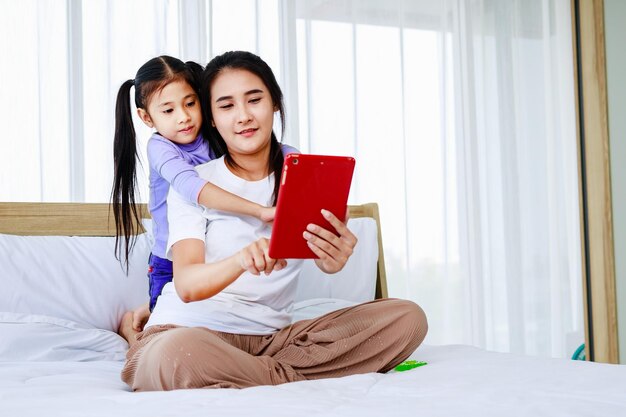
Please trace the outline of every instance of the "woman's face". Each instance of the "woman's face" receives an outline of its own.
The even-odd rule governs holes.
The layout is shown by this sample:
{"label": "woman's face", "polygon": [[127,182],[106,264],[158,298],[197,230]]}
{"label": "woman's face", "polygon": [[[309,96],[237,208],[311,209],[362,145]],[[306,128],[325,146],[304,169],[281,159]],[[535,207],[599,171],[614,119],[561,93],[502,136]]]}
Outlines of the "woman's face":
{"label": "woman's face", "polygon": [[246,70],[240,69],[225,69],[214,80],[210,88],[212,123],[225,141],[231,156],[242,155],[251,155],[269,149],[271,138],[275,108],[270,93],[261,79],[256,75]]}

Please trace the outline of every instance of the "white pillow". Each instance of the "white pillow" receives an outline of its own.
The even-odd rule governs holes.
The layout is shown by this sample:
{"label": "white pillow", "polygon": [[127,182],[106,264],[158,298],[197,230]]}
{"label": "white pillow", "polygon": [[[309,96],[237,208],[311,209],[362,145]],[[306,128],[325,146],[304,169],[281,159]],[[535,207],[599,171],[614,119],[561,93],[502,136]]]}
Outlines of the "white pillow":
{"label": "white pillow", "polygon": [[5,312],[0,314],[0,361],[84,361],[107,360],[119,361],[124,360],[128,345],[125,340],[115,333],[107,330],[90,328],[75,322],[54,317]]}
{"label": "white pillow", "polygon": [[[123,313],[148,301],[148,282],[146,271],[152,240],[150,232],[138,236],[130,261],[130,267],[128,276],[114,256],[114,237],[21,236],[5,235],[0,234],[0,287],[0,312],[6,312],[52,316],[77,322],[90,327],[116,331]],[[330,275],[321,272],[311,259],[305,262],[299,281],[296,302],[320,298],[334,298],[358,303],[374,300],[378,254],[377,230],[375,221],[370,218],[349,219],[348,225],[359,240],[354,252],[344,269],[336,274]],[[144,225],[149,232],[151,225],[147,221]]]}
{"label": "white pillow", "polygon": [[149,254],[152,245],[150,235],[145,233],[138,236],[129,260],[130,266],[128,275],[114,255],[114,237],[21,236],[0,235],[0,312],[6,312],[45,315],[75,321],[90,327],[116,331],[123,313],[148,301],[148,280],[146,275]]}
{"label": "white pillow", "polygon": [[373,300],[375,296],[378,254],[377,226],[374,218],[365,217],[361,218],[348,219],[348,227],[359,238],[352,255],[342,270],[335,274],[326,274],[319,270],[313,260],[305,260],[299,280],[296,298],[296,302],[319,298],[326,299],[330,298],[350,301],[360,303]]}

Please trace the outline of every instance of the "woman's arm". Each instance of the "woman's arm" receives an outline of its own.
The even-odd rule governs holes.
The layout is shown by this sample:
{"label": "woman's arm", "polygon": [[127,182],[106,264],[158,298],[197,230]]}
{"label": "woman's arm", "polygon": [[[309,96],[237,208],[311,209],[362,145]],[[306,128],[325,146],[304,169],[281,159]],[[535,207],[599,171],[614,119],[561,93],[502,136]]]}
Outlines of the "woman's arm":
{"label": "woman's arm", "polygon": [[322,210],[322,214],[336,230],[339,236],[317,225],[311,224],[307,225],[307,230],[303,235],[312,251],[320,258],[315,260],[315,262],[319,269],[327,273],[332,274],[340,271],[345,265],[347,261],[352,254],[357,241],[356,237],[347,227],[348,213],[346,213],[346,223],[342,222],[335,216],[330,211]]}
{"label": "woman's arm", "polygon": [[286,260],[275,260],[269,257],[268,253],[269,247],[269,241],[265,238],[261,238],[242,249],[234,255],[217,262],[209,264],[205,264],[205,246],[204,241],[196,239],[184,239],[175,243],[172,247],[174,285],[179,296],[183,302],[197,301],[209,298],[220,292],[242,275],[246,271],[258,276],[262,271],[266,276],[273,271],[278,271],[286,266]]}
{"label": "woman's arm", "polygon": [[175,243],[172,247],[173,271],[173,280],[177,293],[183,302],[196,301],[209,298],[218,293],[239,277],[244,271],[234,255],[219,262],[209,264],[205,264],[205,242],[197,239],[185,239]]}
{"label": "woman's arm", "polygon": [[203,217],[203,209],[196,204],[191,202],[175,190],[170,188],[167,200],[169,230],[167,255],[173,262],[173,282],[179,296],[184,302],[195,301],[210,297],[220,291],[231,282],[235,280],[244,271],[234,267],[232,260],[226,259],[221,262],[209,265],[205,263],[205,236],[207,225],[207,219]]}

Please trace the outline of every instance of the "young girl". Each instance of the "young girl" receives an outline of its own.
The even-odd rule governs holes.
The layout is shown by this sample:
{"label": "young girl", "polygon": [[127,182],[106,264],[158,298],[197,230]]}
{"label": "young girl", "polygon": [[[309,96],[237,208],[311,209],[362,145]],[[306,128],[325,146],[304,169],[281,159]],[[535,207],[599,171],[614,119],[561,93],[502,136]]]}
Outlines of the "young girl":
{"label": "young girl", "polygon": [[[167,209],[166,199],[170,186],[186,199],[214,209],[234,212],[268,221],[273,219],[273,209],[245,200],[222,189],[199,177],[194,166],[215,158],[201,134],[202,114],[197,92],[198,79],[202,72],[202,66],[192,62],[185,63],[171,56],[161,56],[149,60],[138,70],[135,79],[124,82],[118,92],[116,107],[116,124],[114,142],[114,157],[115,169],[112,196],[113,211],[116,224],[116,254],[127,262],[134,242],[133,238],[140,223],[138,210],[135,201],[137,145],[130,104],[130,89],[135,88],[134,100],[139,117],[147,126],[156,130],[148,142],[147,151],[150,170],[149,181],[150,191],[149,208],[153,221],[153,232],[155,241],[149,261],[149,304],[136,309],[131,320],[134,330],[140,330],[155,304],[165,284],[172,280],[172,263],[164,257],[168,234]],[[122,330],[129,320],[128,314],[124,319],[120,333],[128,339],[130,329]],[[118,241],[123,235],[123,245]]]}
{"label": "young girl", "polygon": [[[369,372],[386,372],[407,358],[423,340],[428,328],[422,308],[409,301],[389,299],[380,300],[332,312],[319,318],[291,323],[291,313],[302,260],[274,260],[267,255],[271,226],[257,219],[210,209],[206,210],[172,190],[168,198],[168,215],[170,230],[167,254],[173,259],[174,281],[167,284],[144,330],[129,350],[121,378],[135,390],[166,390],[183,388],[224,387],[239,388]],[[271,70],[259,57],[247,52],[229,52],[213,59],[205,68],[201,89],[201,100],[208,120],[206,132],[212,147],[222,157],[196,167],[201,177],[224,189],[262,205],[274,205],[283,160],[281,148],[272,130],[274,111],[284,117],[282,94]],[[334,273],[342,269],[356,244],[356,238],[344,224],[328,211],[322,211],[339,235],[312,223],[302,235],[319,258],[315,264],[326,273]]]}

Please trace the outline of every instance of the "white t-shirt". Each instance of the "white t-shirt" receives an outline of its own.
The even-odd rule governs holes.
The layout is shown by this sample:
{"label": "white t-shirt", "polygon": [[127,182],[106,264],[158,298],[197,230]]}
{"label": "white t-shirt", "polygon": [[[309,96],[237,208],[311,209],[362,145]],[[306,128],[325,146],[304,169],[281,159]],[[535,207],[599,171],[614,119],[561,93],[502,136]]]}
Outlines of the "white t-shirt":
{"label": "white t-shirt", "polygon": [[[173,282],[166,284],[146,327],[159,324],[173,324],[190,327],[206,327],[214,330],[238,334],[261,335],[274,333],[290,324],[298,276],[302,266],[302,260],[291,259],[283,270],[257,276],[244,272],[240,277],[219,293],[208,299],[183,304],[176,292]],[[194,238],[205,241],[205,258],[207,263],[212,263],[230,256],[261,237],[270,238],[271,227],[257,218],[208,209],[185,199],[171,188],[167,199],[168,209],[169,235],[166,255],[171,259],[171,246],[182,239]],[[232,193],[265,206],[271,205],[274,182],[274,174],[259,181],[247,181],[233,174],[227,167],[223,157],[195,167],[200,177]]]}

